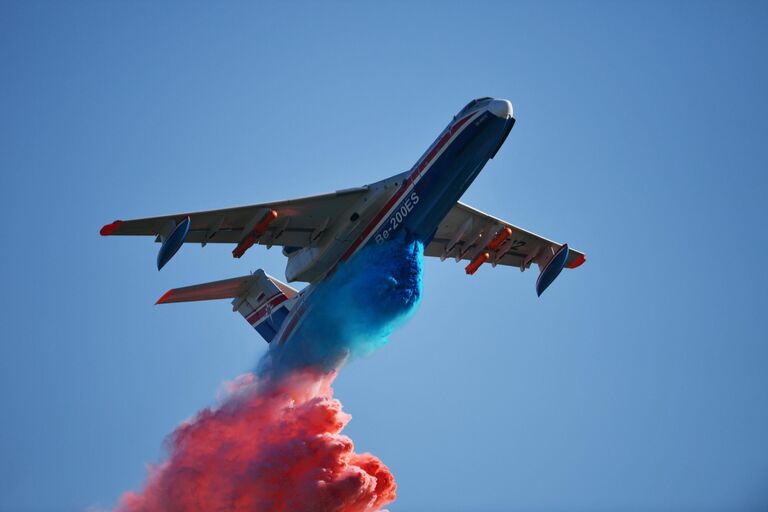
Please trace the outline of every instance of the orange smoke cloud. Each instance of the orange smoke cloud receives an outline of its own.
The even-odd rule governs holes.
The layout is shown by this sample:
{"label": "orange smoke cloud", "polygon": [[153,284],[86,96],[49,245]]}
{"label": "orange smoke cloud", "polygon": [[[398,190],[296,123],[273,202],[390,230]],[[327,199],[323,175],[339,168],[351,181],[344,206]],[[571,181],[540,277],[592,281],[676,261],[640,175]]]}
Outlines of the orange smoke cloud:
{"label": "orange smoke cloud", "polygon": [[351,418],[333,396],[331,383],[336,374],[319,374],[310,371],[295,373],[277,382],[262,380],[252,374],[243,376],[228,385],[226,395],[217,407],[203,410],[194,419],[179,426],[169,439],[169,459],[160,465],[152,468],[142,493],[125,492],[116,508],[116,512],[189,512],[193,511],[242,512],[264,511],[285,512],[352,512],[375,511],[394,500],[396,488],[393,475],[379,459],[369,453],[355,454],[352,439],[340,433]]}

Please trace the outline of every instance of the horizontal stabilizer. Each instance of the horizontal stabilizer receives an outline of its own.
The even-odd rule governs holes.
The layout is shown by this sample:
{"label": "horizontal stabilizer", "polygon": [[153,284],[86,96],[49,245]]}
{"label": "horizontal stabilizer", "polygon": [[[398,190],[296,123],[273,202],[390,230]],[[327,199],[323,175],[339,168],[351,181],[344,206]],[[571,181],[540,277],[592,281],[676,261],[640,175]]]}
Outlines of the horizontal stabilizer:
{"label": "horizontal stabilizer", "polygon": [[241,314],[252,327],[269,343],[278,333],[292,307],[298,291],[261,270],[258,270],[251,275],[168,290],[155,304],[159,304],[224,299],[232,299],[233,310]]}
{"label": "horizontal stabilizer", "polygon": [[172,289],[165,293],[155,304],[159,304],[222,299],[237,297],[247,292],[254,280],[254,275],[249,275],[235,278],[195,285],[180,288]]}
{"label": "horizontal stabilizer", "polygon": [[[251,290],[260,278],[259,272],[254,274],[218,281],[172,289],[165,293],[155,304],[158,304],[224,299],[243,297]],[[297,293],[293,288],[265,274],[263,275],[272,281],[286,296],[291,297]]]}

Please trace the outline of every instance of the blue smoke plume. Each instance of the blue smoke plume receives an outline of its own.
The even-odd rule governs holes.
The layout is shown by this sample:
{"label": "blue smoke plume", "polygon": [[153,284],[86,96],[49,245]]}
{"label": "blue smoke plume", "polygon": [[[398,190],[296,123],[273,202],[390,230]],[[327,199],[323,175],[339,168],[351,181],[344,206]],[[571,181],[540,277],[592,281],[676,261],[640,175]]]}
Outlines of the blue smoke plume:
{"label": "blue smoke plume", "polygon": [[365,354],[385,344],[389,335],[412,315],[421,298],[422,284],[423,244],[402,230],[397,237],[382,244],[368,244],[348,261],[338,267],[333,275],[317,285],[309,298],[303,321],[285,345],[271,350],[260,365],[260,373],[267,372],[281,373],[299,368],[312,367],[327,371],[337,368],[350,358]]}

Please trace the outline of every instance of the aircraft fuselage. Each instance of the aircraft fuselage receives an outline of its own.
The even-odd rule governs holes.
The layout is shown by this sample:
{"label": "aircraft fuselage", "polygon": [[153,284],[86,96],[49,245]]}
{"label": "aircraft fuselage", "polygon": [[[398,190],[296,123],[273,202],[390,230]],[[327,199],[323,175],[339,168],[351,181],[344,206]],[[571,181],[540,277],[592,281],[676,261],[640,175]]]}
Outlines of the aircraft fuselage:
{"label": "aircraft fuselage", "polygon": [[358,204],[348,212],[349,216],[337,221],[332,240],[318,246],[305,248],[289,254],[286,275],[288,282],[299,281],[317,283],[369,243],[383,244],[401,230],[405,230],[426,245],[443,219],[474,180],[490,158],[494,156],[514,124],[511,102],[487,98],[473,101],[480,103],[470,108],[471,103],[461,111],[441,133],[410,170],[367,186],[367,192]]}
{"label": "aircraft fuselage", "polygon": [[405,231],[408,237],[427,245],[441,222],[503,143],[515,122],[510,101],[483,98],[472,102],[459,112],[410,170],[368,186],[368,192],[359,204],[351,211],[348,222],[337,227],[333,242],[320,247],[305,248],[290,254],[286,274],[288,281],[307,281],[312,283],[292,300],[296,301],[271,347],[276,348],[285,343],[311,308],[312,293],[318,283],[326,279],[368,244],[385,244]]}

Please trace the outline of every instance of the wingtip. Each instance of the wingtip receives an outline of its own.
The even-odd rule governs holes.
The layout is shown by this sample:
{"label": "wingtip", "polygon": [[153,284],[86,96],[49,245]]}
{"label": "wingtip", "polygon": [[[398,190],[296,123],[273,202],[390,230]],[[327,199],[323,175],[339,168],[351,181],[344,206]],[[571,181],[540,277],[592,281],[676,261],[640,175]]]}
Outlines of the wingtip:
{"label": "wingtip", "polygon": [[163,304],[163,303],[167,302],[170,297],[173,293],[174,289],[170,289],[172,290],[169,290],[162,296],[156,301],[155,305]]}
{"label": "wingtip", "polygon": [[566,264],[566,268],[573,269],[574,269],[582,265],[586,260],[586,259],[585,255],[578,255],[577,258],[567,265]]}
{"label": "wingtip", "polygon": [[109,224],[104,225],[100,230],[100,236],[108,236],[112,234],[123,222],[122,220],[116,220]]}

